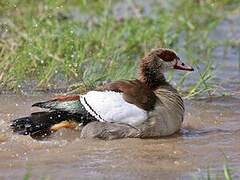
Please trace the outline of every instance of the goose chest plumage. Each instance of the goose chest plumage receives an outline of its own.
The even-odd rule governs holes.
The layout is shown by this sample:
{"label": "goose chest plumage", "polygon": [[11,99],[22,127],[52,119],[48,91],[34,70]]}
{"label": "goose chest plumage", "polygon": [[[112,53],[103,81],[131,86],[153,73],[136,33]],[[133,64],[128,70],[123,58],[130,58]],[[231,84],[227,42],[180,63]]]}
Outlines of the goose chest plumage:
{"label": "goose chest plumage", "polygon": [[112,139],[128,137],[138,138],[149,138],[165,136],[173,134],[179,130],[183,121],[184,115],[184,104],[182,99],[178,93],[165,79],[164,74],[167,70],[174,69],[189,71],[193,71],[193,68],[183,63],[173,50],[162,48],[151,50],[140,62],[138,79],[134,80],[121,80],[113,82],[100,86],[93,90],[81,95],[69,96],[59,96],[47,101],[36,103],[32,105],[37,107],[46,109],[46,111],[37,112],[33,113],[29,116],[13,120],[11,127],[14,132],[25,135],[29,135],[33,137],[44,137],[62,128],[74,128],[79,125],[82,127],[80,131],[82,138],[91,138]]}

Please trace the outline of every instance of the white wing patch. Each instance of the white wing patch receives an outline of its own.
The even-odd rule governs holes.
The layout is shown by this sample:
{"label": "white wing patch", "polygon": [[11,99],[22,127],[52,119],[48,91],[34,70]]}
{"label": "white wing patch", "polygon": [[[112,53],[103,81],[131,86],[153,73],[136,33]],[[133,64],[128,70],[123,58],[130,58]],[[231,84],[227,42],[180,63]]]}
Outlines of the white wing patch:
{"label": "white wing patch", "polygon": [[141,109],[135,105],[129,103],[124,100],[121,93],[110,91],[90,91],[86,94],[81,96],[80,100],[83,105],[90,114],[100,121],[114,122],[130,124],[131,125],[136,125],[141,123],[147,119],[148,115],[147,111]]}

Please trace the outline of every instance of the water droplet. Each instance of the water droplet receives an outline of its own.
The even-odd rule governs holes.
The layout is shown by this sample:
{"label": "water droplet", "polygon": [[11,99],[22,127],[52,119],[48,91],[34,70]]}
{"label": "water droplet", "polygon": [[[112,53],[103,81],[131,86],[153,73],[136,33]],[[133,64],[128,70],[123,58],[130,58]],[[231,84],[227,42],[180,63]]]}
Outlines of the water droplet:
{"label": "water droplet", "polygon": [[26,128],[30,128],[32,126],[30,124],[26,124],[25,126]]}
{"label": "water droplet", "polygon": [[174,161],[175,166],[176,165],[179,165],[180,164],[179,161]]}

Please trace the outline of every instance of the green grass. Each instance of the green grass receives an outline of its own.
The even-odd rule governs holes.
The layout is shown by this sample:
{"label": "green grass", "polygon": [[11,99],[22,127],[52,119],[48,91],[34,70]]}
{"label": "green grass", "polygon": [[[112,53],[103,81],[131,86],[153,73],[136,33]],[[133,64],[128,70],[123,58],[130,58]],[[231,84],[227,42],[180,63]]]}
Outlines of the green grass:
{"label": "green grass", "polygon": [[[167,2],[153,5],[149,14],[145,15],[144,5],[136,4],[137,1],[126,0],[124,2],[129,8],[133,15],[126,17],[123,12],[116,16],[116,6],[120,1],[115,0],[97,1],[75,0],[70,1],[60,0],[56,1],[50,0],[37,1],[23,0],[12,0],[6,1],[0,0],[0,14],[2,14],[0,21],[0,89],[18,91],[30,83],[33,90],[39,89],[46,90],[59,88],[63,81],[66,87],[70,87],[70,91],[80,87],[81,91],[91,88],[105,81],[136,77],[139,59],[149,50],[156,47],[165,47],[172,48],[181,54],[185,54],[184,61],[197,67],[201,66],[205,67],[203,72],[199,72],[199,80],[191,84],[189,88],[184,91],[185,97],[192,97],[204,93],[210,94],[216,86],[208,82],[214,75],[214,70],[210,68],[213,63],[212,50],[220,44],[209,39],[209,35],[224,18],[240,4],[238,1],[226,0],[218,1],[210,0],[201,2],[184,0],[176,1],[171,0]],[[180,90],[187,79],[191,78],[190,74],[185,74],[178,82],[177,86]],[[167,78],[171,79],[174,75],[170,73]]]}
{"label": "green grass", "polygon": [[215,173],[216,174],[212,173],[212,172],[210,168],[207,169],[207,173],[206,176],[203,176],[203,175],[200,177],[193,177],[194,180],[221,180],[219,179],[224,180],[232,180],[233,178],[233,171],[225,164],[223,167],[223,168],[222,172],[218,172],[217,174]]}
{"label": "green grass", "polygon": [[[213,174],[209,168],[208,168],[206,176],[203,176],[199,177],[195,176],[191,179],[196,180],[221,180],[219,179],[224,180],[232,180],[233,178],[233,171],[226,165],[224,165],[223,168],[222,172],[215,174]],[[35,179],[30,177],[32,176],[30,172],[28,172],[24,175],[23,180],[28,180]],[[49,177],[43,177],[40,179],[45,180],[52,179],[51,176],[47,176]]]}

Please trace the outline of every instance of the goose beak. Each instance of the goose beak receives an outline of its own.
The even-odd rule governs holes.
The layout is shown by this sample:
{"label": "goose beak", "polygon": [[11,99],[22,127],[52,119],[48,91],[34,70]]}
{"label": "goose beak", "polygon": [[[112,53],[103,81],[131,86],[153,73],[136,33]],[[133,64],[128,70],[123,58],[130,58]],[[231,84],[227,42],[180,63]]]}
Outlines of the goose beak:
{"label": "goose beak", "polygon": [[175,69],[189,71],[194,71],[194,70],[191,66],[187,65],[180,60],[181,59],[176,59],[176,62],[173,68]]}

